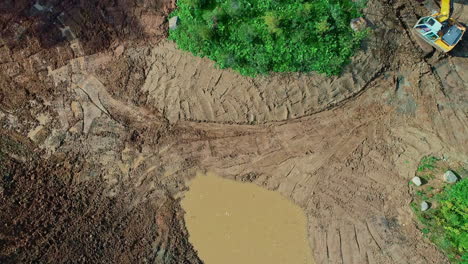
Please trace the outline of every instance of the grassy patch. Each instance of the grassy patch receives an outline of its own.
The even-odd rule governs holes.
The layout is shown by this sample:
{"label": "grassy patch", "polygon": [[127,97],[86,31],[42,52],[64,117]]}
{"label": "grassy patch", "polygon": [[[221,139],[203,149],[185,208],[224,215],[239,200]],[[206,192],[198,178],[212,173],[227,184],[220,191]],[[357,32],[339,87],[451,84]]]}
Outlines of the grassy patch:
{"label": "grassy patch", "polygon": [[[413,201],[410,205],[421,225],[421,232],[441,249],[448,257],[452,263],[468,263],[468,180],[462,167],[451,170],[460,172],[461,180],[455,184],[450,185],[445,183],[433,175],[442,175],[451,165],[441,160],[434,157],[427,157],[422,159],[417,171],[416,175],[420,177],[426,175],[429,170],[433,172],[427,183],[419,187],[413,186],[412,188],[414,196]],[[432,205],[429,210],[422,212],[420,208],[421,201],[426,201]]]}
{"label": "grassy patch", "polygon": [[367,31],[353,32],[349,24],[351,19],[361,16],[359,10],[364,6],[364,2],[354,2],[350,0],[295,0],[291,1],[273,0],[178,0],[178,7],[170,16],[179,16],[180,22],[177,29],[170,32],[169,38],[175,41],[180,49],[192,52],[196,56],[207,57],[215,61],[220,68],[231,68],[245,75],[253,76],[273,72],[309,72],[314,71],[331,75],[340,73],[362,41]]}
{"label": "grassy patch", "polygon": [[417,170],[420,172],[422,171],[429,170],[433,170],[435,167],[435,163],[440,160],[439,158],[432,156],[426,156],[428,157],[423,157],[419,165]]}

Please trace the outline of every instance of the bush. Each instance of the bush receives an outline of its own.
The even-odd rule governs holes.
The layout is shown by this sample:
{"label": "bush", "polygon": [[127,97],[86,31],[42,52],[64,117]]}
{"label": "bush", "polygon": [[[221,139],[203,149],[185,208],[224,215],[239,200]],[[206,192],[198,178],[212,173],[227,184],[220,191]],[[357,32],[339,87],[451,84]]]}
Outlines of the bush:
{"label": "bush", "polygon": [[440,227],[444,229],[446,238],[447,246],[453,249],[454,256],[457,256],[464,261],[468,261],[468,185],[468,179],[464,179],[450,188],[440,197],[440,209],[435,216],[435,221]]}
{"label": "bush", "polygon": [[[421,231],[426,235],[445,252],[452,263],[468,263],[468,178],[464,178],[459,182],[453,185],[447,186],[442,192],[435,196],[431,203],[439,204],[436,207],[422,213],[416,204],[411,205],[421,223],[425,226]],[[415,194],[419,195],[420,190]]]}
{"label": "bush", "polygon": [[425,156],[427,157],[423,157],[418,167],[418,171],[420,172],[426,170],[433,170],[435,167],[435,163],[440,160],[439,158],[432,156]]}
{"label": "bush", "polygon": [[215,61],[220,68],[230,67],[245,75],[254,76],[258,74],[266,74],[270,72],[306,72],[315,71],[329,75],[338,74],[347,63],[365,36],[363,32],[356,33],[351,30],[349,23],[352,18],[360,16],[359,9],[364,5],[348,0],[297,0],[293,1],[273,0],[178,0],[178,7],[170,16],[179,16],[180,20],[179,28],[170,32],[169,38],[175,41],[179,48],[191,52],[195,55],[209,58]]}

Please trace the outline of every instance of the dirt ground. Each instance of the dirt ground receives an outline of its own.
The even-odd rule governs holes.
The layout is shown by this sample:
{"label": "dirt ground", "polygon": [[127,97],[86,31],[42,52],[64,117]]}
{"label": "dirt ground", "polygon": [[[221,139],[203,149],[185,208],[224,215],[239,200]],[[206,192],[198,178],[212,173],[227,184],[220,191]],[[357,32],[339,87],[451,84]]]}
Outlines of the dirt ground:
{"label": "dirt ground", "polygon": [[[290,198],[305,210],[308,220],[309,237],[316,263],[448,263],[447,259],[418,230],[410,208],[409,180],[413,177],[421,157],[432,154],[468,164],[468,41],[466,37],[450,55],[421,51],[409,30],[418,18],[434,8],[434,2],[370,0],[365,13],[373,32],[341,76],[329,78],[313,74],[289,74],[255,78],[242,77],[231,71],[213,68],[213,63],[178,50],[167,39],[167,15],[176,6],[173,1],[148,0],[88,1],[23,1],[0,2],[0,224],[0,263],[202,263],[189,243],[179,202],[189,180],[199,171],[210,171],[222,177],[252,182]],[[455,2],[454,17],[468,23],[467,3]]]}

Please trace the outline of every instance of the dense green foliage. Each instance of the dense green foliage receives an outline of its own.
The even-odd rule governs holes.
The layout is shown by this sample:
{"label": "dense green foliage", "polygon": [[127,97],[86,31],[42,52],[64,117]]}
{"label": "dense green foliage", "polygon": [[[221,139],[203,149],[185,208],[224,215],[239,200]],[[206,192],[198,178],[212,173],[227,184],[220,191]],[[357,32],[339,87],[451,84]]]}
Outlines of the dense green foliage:
{"label": "dense green foliage", "polygon": [[432,192],[433,188],[428,188],[423,191],[418,191],[416,194],[425,200],[427,199],[437,206],[427,211],[421,212],[416,204],[412,205],[419,219],[424,226],[422,232],[427,236],[447,254],[452,263],[468,263],[468,178],[465,178],[453,185],[447,185],[443,191],[428,199],[428,195]]}
{"label": "dense green foliage", "polygon": [[454,252],[452,257],[461,256],[462,263],[468,263],[468,183],[468,179],[464,179],[459,182],[441,194],[440,198],[440,209],[435,214],[435,224],[443,228],[445,232],[445,238],[442,238],[441,242],[443,247],[452,248]]}
{"label": "dense green foliage", "polygon": [[215,61],[220,68],[233,68],[242,74],[251,76],[273,72],[306,72],[315,71],[328,74],[338,74],[347,62],[366,34],[366,31],[354,33],[349,25],[351,19],[360,16],[359,9],[363,7],[363,2],[358,4],[350,0],[210,0],[178,0],[178,7],[170,16],[179,16],[180,22],[177,29],[170,32],[169,38],[175,41],[180,49],[189,51],[198,56],[205,56]]}

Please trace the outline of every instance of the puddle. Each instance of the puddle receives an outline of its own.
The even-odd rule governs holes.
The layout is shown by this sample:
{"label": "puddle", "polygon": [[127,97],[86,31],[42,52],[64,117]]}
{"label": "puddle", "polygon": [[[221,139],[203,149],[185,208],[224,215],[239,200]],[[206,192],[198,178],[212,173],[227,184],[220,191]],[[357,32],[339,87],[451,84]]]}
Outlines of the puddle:
{"label": "puddle", "polygon": [[190,183],[190,189],[186,193],[181,204],[186,213],[185,218],[186,225],[189,232],[189,240],[198,252],[199,257],[207,264],[314,264],[307,236],[307,224],[306,217],[302,209],[278,193],[269,191],[250,183],[241,183],[221,178],[210,174],[204,175],[198,174]]}

